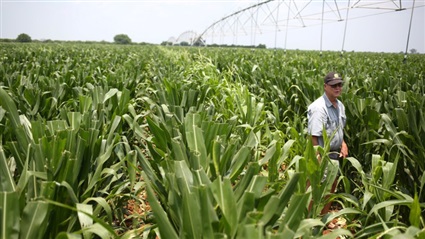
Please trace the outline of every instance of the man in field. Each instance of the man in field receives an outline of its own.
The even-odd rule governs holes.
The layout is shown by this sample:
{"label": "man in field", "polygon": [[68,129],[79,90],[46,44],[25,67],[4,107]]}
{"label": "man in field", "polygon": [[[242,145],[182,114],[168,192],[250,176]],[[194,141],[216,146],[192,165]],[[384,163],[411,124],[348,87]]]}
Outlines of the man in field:
{"label": "man in field", "polygon": [[[346,121],[345,108],[343,104],[338,98],[342,94],[343,81],[339,74],[331,72],[324,77],[324,94],[313,102],[308,108],[308,132],[312,137],[313,145],[319,145],[324,147],[323,130],[326,130],[326,134],[330,139],[330,150],[329,157],[337,162],[338,162],[338,158],[344,158],[348,156],[348,148],[344,140],[343,126],[344,128]],[[322,209],[322,214],[328,213],[331,203],[329,203]],[[331,193],[335,192],[337,181],[335,180],[331,189]],[[319,154],[318,157],[320,163],[321,157]]]}

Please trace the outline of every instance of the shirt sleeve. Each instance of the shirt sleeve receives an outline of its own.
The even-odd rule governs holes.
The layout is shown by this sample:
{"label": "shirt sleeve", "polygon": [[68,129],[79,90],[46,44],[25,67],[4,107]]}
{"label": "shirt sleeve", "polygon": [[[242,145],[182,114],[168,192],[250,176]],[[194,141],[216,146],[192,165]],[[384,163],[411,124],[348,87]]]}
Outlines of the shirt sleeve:
{"label": "shirt sleeve", "polygon": [[347,126],[346,125],[346,118],[345,107],[341,102],[339,105],[340,109],[340,113],[343,127]]}
{"label": "shirt sleeve", "polygon": [[313,136],[322,136],[323,134],[323,129],[326,122],[327,117],[326,113],[323,108],[317,107],[313,107],[309,108],[307,113],[308,119],[308,133]]}

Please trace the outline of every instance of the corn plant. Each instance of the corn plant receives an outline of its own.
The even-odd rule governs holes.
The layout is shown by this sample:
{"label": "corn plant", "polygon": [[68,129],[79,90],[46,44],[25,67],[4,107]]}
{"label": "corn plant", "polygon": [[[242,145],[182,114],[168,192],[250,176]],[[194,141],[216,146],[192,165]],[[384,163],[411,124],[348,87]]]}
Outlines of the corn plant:
{"label": "corn plant", "polygon": [[[2,43],[0,49],[0,187],[1,237],[6,238],[132,238],[136,237],[147,238],[335,238],[341,235],[356,238],[414,238],[423,236],[424,169],[423,158],[425,154],[423,143],[425,128],[423,123],[424,65],[423,54],[411,55],[406,63],[402,64],[403,55],[393,54],[348,52],[343,56],[335,52],[294,51],[144,46],[120,46],[104,44],[28,44]],[[328,147],[313,147],[306,132],[306,109],[312,101],[323,94],[323,75],[332,70],[341,73],[345,82],[341,99],[346,106],[347,124],[345,131],[350,157],[342,162],[340,170],[331,164],[326,155]],[[347,227],[322,236],[327,224],[337,217],[347,218]],[[343,208],[329,215],[319,215],[323,205],[334,200]],[[143,216],[127,209],[132,200],[148,209]],[[327,193],[334,178],[340,183],[336,194]],[[326,180],[322,181],[325,166],[332,172]],[[316,150],[324,156],[321,165],[316,160]]]}

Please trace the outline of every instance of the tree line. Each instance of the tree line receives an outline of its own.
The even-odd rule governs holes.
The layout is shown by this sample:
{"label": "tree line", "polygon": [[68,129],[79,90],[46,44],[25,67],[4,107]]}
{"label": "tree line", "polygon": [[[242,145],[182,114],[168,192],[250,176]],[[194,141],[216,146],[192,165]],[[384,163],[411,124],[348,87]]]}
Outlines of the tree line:
{"label": "tree line", "polygon": [[[13,42],[28,43],[33,41],[30,35],[29,35],[25,33],[20,33],[15,40],[9,39],[0,39],[0,42]],[[113,43],[126,45],[127,44],[134,44],[129,36],[125,34],[118,34],[113,37],[114,42]],[[232,47],[253,48],[267,48],[265,44],[260,44],[257,46],[252,45],[248,46],[237,45],[215,44],[209,44],[211,45],[206,45],[204,46],[211,47]],[[414,48],[413,48],[409,50],[411,54],[418,54],[419,52]],[[190,44],[186,42],[181,43],[177,45],[184,46],[189,46]],[[98,43],[100,42],[92,41],[85,41],[85,43]],[[170,45],[169,42],[162,42],[161,45]],[[44,40],[43,42],[56,42],[58,41],[48,40]],[[145,45],[149,45],[149,43],[145,43],[143,42],[139,44]],[[101,43],[110,43],[106,41],[105,41],[101,41]],[[198,44],[194,44],[195,46],[199,46]],[[80,42],[82,41],[77,41]]]}

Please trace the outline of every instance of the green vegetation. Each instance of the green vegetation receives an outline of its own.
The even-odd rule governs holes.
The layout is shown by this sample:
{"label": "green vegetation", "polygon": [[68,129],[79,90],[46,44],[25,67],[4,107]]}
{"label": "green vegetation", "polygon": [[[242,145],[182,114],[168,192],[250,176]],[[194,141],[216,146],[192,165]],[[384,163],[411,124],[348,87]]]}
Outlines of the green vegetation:
{"label": "green vegetation", "polygon": [[131,40],[129,36],[125,34],[119,34],[115,36],[114,37],[114,42],[118,44],[131,44]]}
{"label": "green vegetation", "polygon": [[16,39],[17,42],[30,42],[32,41],[31,37],[28,34],[22,33],[21,34],[20,33]]}
{"label": "green vegetation", "polygon": [[[287,51],[259,49],[203,48],[122,45],[32,43],[28,44],[0,43],[0,194],[0,238],[155,238],[158,234],[162,238],[329,238],[345,235],[349,238],[424,238],[425,176],[425,147],[425,57],[419,54],[410,55],[404,64],[402,54],[346,53],[342,56],[335,52]],[[330,69],[342,73],[346,82],[342,99],[346,106],[347,120],[346,134],[351,156],[342,163],[341,173],[337,174],[338,167],[330,165],[327,181],[321,182],[326,164],[319,165],[315,159],[315,150],[306,134],[306,111],[308,104],[323,93],[323,77]],[[322,236],[327,223],[338,217],[347,220],[346,227]],[[326,217],[318,215],[327,200],[338,202],[342,209]],[[338,192],[328,198],[325,194],[336,176],[339,180]],[[306,192],[307,179],[313,185]],[[312,211],[306,209],[313,198]],[[129,203],[141,210],[130,210]],[[318,148],[324,156],[328,149]]]}

